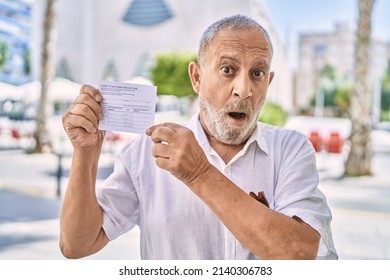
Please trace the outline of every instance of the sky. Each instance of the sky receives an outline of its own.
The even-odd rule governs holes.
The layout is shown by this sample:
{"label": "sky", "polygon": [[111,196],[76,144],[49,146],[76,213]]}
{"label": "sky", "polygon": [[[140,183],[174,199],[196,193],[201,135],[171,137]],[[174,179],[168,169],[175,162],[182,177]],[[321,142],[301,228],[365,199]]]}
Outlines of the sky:
{"label": "sky", "polygon": [[[318,32],[334,31],[334,25],[339,22],[348,22],[355,26],[358,18],[358,0],[266,0],[271,18],[278,32],[280,37],[287,46],[291,49],[290,56],[293,66],[296,62],[297,48],[299,33]],[[372,24],[372,33],[375,38],[385,41],[390,42],[390,0],[375,0],[373,11]]]}

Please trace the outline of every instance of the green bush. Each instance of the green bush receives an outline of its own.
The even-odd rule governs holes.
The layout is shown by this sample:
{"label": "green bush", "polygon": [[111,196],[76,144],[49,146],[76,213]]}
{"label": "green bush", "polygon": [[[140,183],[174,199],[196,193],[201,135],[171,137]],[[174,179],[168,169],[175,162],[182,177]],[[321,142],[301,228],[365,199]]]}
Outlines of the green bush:
{"label": "green bush", "polygon": [[151,74],[153,82],[158,89],[158,95],[173,95],[178,97],[191,96],[195,96],[188,73],[188,66],[191,61],[196,61],[197,59],[195,54],[189,54],[174,52],[172,53],[161,54],[157,55],[155,63],[151,70]]}
{"label": "green bush", "polygon": [[276,126],[278,126],[283,127],[285,124],[287,120],[288,115],[286,111],[280,106],[274,103],[270,102],[266,102],[266,103],[263,108],[259,118],[259,121]]}
{"label": "green bush", "polygon": [[1,41],[0,44],[0,68],[1,70],[3,66],[4,66],[7,61],[8,51],[8,47],[6,43]]}

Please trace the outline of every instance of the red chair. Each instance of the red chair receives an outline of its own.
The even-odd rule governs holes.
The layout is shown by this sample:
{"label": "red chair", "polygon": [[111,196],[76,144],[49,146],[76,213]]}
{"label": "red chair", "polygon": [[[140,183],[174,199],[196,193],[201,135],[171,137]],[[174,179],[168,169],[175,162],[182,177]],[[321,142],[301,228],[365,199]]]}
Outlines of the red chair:
{"label": "red chair", "polygon": [[341,153],[344,141],[338,132],[332,132],[328,141],[327,146],[327,151],[330,153]]}
{"label": "red chair", "polygon": [[21,138],[21,134],[17,129],[13,128],[11,130],[12,139],[13,138],[17,140],[19,140]]}
{"label": "red chair", "polygon": [[312,143],[313,147],[316,152],[320,152],[321,151],[323,146],[323,142],[322,138],[318,132],[316,131],[312,131],[308,137],[309,141]]}

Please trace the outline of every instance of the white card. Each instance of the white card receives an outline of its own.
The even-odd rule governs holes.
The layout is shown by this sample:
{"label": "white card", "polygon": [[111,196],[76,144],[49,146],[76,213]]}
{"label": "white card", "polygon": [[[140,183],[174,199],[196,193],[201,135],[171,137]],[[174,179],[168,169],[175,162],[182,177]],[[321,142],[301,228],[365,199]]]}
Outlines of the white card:
{"label": "white card", "polygon": [[102,103],[103,117],[99,124],[99,129],[102,130],[117,131],[137,133],[144,133],[148,128],[154,124],[155,112],[157,96],[156,97],[157,87],[153,86],[118,82],[104,81],[100,81],[100,91],[103,97]]}

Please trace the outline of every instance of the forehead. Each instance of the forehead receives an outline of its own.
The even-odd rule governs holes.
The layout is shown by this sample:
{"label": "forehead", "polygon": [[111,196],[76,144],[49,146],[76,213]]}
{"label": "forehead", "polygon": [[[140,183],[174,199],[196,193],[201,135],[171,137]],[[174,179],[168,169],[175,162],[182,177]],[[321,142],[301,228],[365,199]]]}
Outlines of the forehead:
{"label": "forehead", "polygon": [[228,29],[220,30],[215,36],[209,43],[209,45],[206,49],[206,53],[209,52],[215,59],[227,53],[235,54],[242,53],[255,57],[260,56],[270,61],[271,50],[268,42],[264,34],[260,30],[253,28],[255,29],[246,29],[242,30],[238,29]]}

